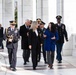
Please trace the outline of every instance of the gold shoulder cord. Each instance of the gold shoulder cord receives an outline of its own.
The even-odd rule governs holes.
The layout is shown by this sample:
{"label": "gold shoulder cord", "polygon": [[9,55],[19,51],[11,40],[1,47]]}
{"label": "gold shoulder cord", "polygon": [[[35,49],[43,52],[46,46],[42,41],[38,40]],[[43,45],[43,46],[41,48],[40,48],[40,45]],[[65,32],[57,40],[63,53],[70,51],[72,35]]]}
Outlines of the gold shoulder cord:
{"label": "gold shoulder cord", "polygon": [[6,36],[8,36],[8,28],[6,28],[5,31]]}
{"label": "gold shoulder cord", "polygon": [[13,41],[13,35],[8,35],[8,28],[6,28],[6,36],[8,41],[11,42]]}

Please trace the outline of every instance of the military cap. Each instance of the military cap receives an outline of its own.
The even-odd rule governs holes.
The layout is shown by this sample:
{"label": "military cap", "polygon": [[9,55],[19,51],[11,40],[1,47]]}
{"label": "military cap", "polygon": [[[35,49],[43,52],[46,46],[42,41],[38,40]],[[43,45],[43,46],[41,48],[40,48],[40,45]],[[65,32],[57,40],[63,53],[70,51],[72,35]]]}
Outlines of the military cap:
{"label": "military cap", "polygon": [[16,22],[12,20],[13,21],[9,21],[11,25],[16,25]]}
{"label": "military cap", "polygon": [[63,17],[59,15],[55,17],[57,18],[55,19],[61,19]]}
{"label": "military cap", "polygon": [[39,18],[37,18],[36,21],[41,21],[41,19]]}
{"label": "military cap", "polygon": [[41,21],[40,25],[45,25],[45,22]]}

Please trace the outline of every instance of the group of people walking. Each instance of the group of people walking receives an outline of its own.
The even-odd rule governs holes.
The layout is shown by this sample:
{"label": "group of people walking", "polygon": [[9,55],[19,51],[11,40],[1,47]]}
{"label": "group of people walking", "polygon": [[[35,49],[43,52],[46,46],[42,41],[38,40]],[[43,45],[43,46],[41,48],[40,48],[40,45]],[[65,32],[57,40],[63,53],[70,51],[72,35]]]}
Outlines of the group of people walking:
{"label": "group of people walking", "polygon": [[68,41],[67,30],[66,32],[66,27],[65,25],[61,23],[61,20],[62,16],[58,15],[57,17],[56,15],[57,23],[55,24],[52,22],[49,23],[47,28],[45,28],[45,22],[44,22],[39,18],[35,20],[37,21],[32,21],[28,19],[26,20],[24,25],[20,26],[20,29],[18,29],[14,26],[16,25],[15,21],[10,21],[10,27],[6,28],[5,31],[4,38],[6,41],[6,46],[8,50],[8,54],[9,60],[10,68],[12,71],[16,71],[16,62],[17,58],[16,60],[17,56],[16,58],[17,53],[18,41],[20,38],[21,36],[21,48],[23,51],[23,55],[24,65],[28,64],[26,63],[29,62],[30,53],[31,53],[31,57],[32,61],[33,70],[36,70],[36,68],[38,64],[38,62],[40,62],[41,57],[41,53],[43,53],[44,63],[49,65],[48,66],[51,70],[53,67],[55,52],[55,47],[56,45],[56,50],[57,54],[56,58],[58,61],[58,63],[62,63],[62,57],[61,53],[64,42],[64,36],[67,42]]}

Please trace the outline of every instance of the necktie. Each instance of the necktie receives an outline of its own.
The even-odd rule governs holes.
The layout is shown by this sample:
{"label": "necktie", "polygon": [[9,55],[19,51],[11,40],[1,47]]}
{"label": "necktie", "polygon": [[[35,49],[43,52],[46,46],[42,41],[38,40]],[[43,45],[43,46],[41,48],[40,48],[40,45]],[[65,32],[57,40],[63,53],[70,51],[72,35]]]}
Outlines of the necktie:
{"label": "necktie", "polygon": [[29,29],[29,26],[27,26],[27,29]]}

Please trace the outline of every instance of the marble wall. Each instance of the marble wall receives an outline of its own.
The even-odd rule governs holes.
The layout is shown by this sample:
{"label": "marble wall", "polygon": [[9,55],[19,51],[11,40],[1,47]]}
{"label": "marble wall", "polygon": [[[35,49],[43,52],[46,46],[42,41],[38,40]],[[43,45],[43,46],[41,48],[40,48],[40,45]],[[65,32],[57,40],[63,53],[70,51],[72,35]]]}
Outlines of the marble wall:
{"label": "marble wall", "polygon": [[10,20],[14,20],[14,5],[13,7],[14,2],[13,1],[15,0],[5,0],[5,17],[4,15],[5,21],[5,27],[8,27],[9,26],[9,22]]}
{"label": "marble wall", "polygon": [[65,43],[64,50],[64,55],[70,54],[74,56],[76,56],[76,21],[75,23],[76,19],[76,8],[75,10],[76,4],[76,0],[64,0],[64,22],[66,25],[68,33],[69,38],[69,42],[67,43]]}
{"label": "marble wall", "polygon": [[28,19],[33,19],[33,1],[31,0],[19,0],[18,3],[18,26],[20,26],[25,23],[25,20]]}
{"label": "marble wall", "polygon": [[23,23],[24,23],[26,19],[33,19],[33,0],[23,0]]}
{"label": "marble wall", "polygon": [[23,0],[19,0],[18,3],[17,7],[18,9],[18,27],[20,27],[23,23],[23,7],[22,3],[23,5]]}
{"label": "marble wall", "polygon": [[36,18],[40,18],[46,23],[48,23],[48,15],[49,17],[48,12],[48,0],[39,0],[41,1],[37,0],[36,9]]}
{"label": "marble wall", "polygon": [[63,23],[64,21],[64,0],[57,0],[56,3],[57,4],[56,9],[56,14],[59,15],[63,16],[62,21]]}
{"label": "marble wall", "polygon": [[[24,23],[26,19],[29,19],[36,20],[36,18],[40,18],[47,23],[48,21],[48,0],[39,0],[41,1],[37,0],[36,1],[34,0],[19,0],[18,3],[18,18],[19,16],[18,21],[19,26]],[[35,3],[36,2],[38,3]],[[36,5],[36,6],[35,7],[35,5]]]}
{"label": "marble wall", "polygon": [[0,0],[0,22],[2,25],[2,0]]}
{"label": "marble wall", "polygon": [[53,22],[56,23],[56,17],[57,13],[56,8],[57,10],[56,6],[57,8],[57,1],[55,0],[48,0],[48,20],[49,22]]}
{"label": "marble wall", "polygon": [[49,19],[48,10],[48,0],[43,0],[42,13],[42,19],[47,25],[48,23],[48,17]]}
{"label": "marble wall", "polygon": [[43,2],[42,4],[43,0],[38,1],[40,0],[36,0],[37,4],[36,2],[36,9],[37,7],[36,12],[37,15],[36,16],[37,18],[41,18],[42,20],[42,12],[43,14],[42,10]]}
{"label": "marble wall", "polygon": [[0,0],[0,22],[1,22],[3,27],[5,28],[9,26],[9,22],[10,20],[14,20],[14,0]]}

